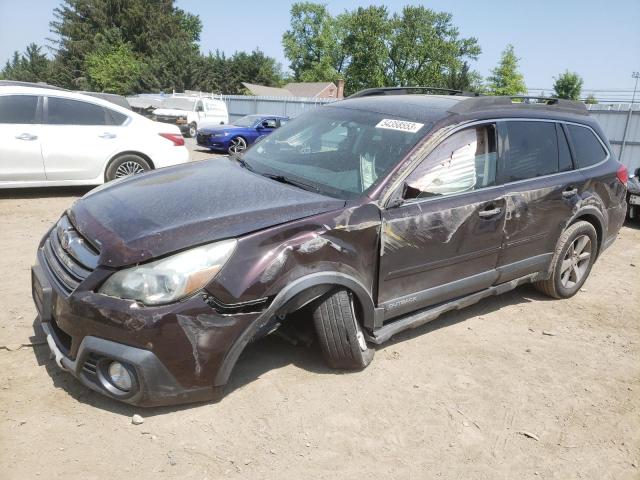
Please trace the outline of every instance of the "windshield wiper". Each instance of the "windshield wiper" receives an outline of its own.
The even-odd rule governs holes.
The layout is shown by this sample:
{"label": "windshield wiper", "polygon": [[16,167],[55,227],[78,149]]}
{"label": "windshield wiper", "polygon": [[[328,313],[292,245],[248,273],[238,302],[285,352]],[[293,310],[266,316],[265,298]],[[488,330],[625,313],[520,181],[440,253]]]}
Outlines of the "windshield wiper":
{"label": "windshield wiper", "polygon": [[307,183],[282,175],[262,173],[263,176],[267,177],[279,182],[295,186],[304,190],[319,192],[319,188],[317,186]]}
{"label": "windshield wiper", "polygon": [[250,165],[243,159],[241,158],[240,154],[236,153],[232,153],[231,155],[230,153],[230,157],[235,160],[244,168],[250,171],[255,172],[255,169]]}

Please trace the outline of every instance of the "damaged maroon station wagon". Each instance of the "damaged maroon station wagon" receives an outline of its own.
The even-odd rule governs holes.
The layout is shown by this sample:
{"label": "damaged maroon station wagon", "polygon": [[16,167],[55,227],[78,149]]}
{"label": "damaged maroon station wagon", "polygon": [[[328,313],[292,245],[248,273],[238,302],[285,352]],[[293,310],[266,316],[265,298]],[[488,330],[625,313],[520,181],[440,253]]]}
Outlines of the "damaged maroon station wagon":
{"label": "damaged maroon station wagon", "polygon": [[301,115],[240,156],[176,166],[116,181],[91,191],[72,206],[42,240],[32,272],[33,297],[55,362],[91,389],[130,404],[149,406],[219,398],[242,351],[249,343],[272,332],[302,308],[312,316],[321,350],[331,368],[360,370],[372,361],[375,346],[404,330],[425,324],[447,311],[463,307],[530,282],[550,297],[567,298],[579,291],[598,256],[614,241],[625,217],[626,169],[618,163],[602,130],[582,104],[563,100],[473,96],[418,87],[366,90],[340,101]]}

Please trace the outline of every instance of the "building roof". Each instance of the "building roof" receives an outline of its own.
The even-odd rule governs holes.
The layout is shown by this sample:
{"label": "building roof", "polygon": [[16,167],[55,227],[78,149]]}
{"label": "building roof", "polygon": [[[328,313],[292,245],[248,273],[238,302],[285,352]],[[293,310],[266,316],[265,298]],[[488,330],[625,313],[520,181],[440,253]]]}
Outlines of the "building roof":
{"label": "building roof", "polygon": [[333,82],[298,82],[296,83],[290,83],[286,84],[284,88],[294,94],[294,96],[305,97],[316,97],[326,89],[331,86],[337,90],[337,88]]}
{"label": "building roof", "polygon": [[336,90],[338,89],[333,82],[306,82],[288,83],[282,88],[265,86],[242,82],[243,86],[254,95],[259,96],[301,97],[317,97],[325,90],[330,87],[332,87]]}
{"label": "building roof", "polygon": [[289,91],[284,88],[272,87],[265,86],[242,82],[242,85],[252,94],[258,96],[272,96],[287,97],[296,96]]}

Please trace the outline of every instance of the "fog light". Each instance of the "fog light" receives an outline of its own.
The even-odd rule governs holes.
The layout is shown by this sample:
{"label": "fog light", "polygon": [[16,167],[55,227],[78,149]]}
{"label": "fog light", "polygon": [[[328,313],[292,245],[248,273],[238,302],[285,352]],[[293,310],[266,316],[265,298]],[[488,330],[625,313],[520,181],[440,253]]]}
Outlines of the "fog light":
{"label": "fog light", "polygon": [[123,391],[128,392],[132,387],[132,383],[133,383],[131,374],[127,368],[119,362],[115,361],[109,364],[108,371],[109,379],[114,386]]}

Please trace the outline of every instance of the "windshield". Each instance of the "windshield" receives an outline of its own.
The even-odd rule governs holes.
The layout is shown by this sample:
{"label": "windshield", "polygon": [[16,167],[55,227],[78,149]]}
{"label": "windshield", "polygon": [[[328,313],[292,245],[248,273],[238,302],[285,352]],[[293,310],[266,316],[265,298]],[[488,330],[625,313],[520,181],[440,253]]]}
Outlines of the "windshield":
{"label": "windshield", "polygon": [[243,117],[242,117],[232,122],[233,125],[241,127],[252,127],[256,124],[260,117],[255,115],[248,115]]}
{"label": "windshield", "polygon": [[358,198],[388,173],[425,134],[429,128],[422,124],[399,119],[386,114],[335,107],[324,107],[303,114],[277,130],[244,154],[243,159],[253,170],[263,174],[285,176],[314,186],[319,192],[342,199]]}
{"label": "windshield", "polygon": [[160,108],[171,109],[176,109],[180,110],[191,111],[194,109],[195,99],[181,98],[168,98],[163,100],[162,104]]}

